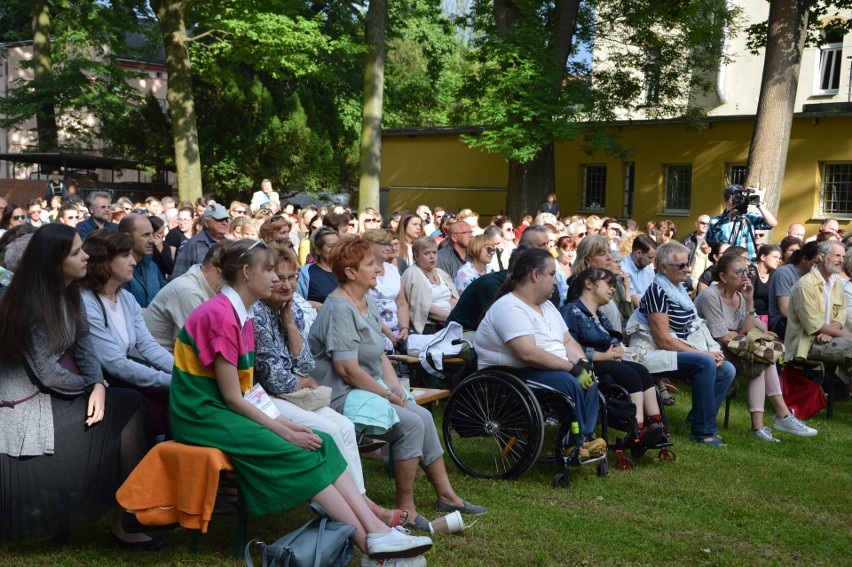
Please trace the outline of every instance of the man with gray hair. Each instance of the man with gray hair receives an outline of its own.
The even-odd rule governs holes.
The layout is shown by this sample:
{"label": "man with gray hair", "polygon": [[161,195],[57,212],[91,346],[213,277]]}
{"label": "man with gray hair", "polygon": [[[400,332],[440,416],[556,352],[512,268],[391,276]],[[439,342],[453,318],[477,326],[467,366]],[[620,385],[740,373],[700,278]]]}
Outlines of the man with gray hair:
{"label": "man with gray hair", "polygon": [[117,230],[118,224],[110,222],[110,206],[112,201],[112,197],[108,192],[98,191],[91,194],[88,198],[88,202],[90,214],[90,218],[77,224],[76,228],[81,239],[84,240],[90,233],[103,228]]}
{"label": "man with gray hair", "polygon": [[186,273],[191,266],[202,262],[210,247],[221,240],[227,232],[230,225],[230,218],[228,212],[221,204],[214,203],[207,206],[203,212],[201,224],[202,228],[196,235],[182,243],[177,253],[174,269],[171,275],[172,280]]}
{"label": "man with gray hair", "polygon": [[839,365],[848,373],[852,370],[852,333],[845,331],[847,307],[841,281],[838,275],[842,269],[845,249],[837,240],[829,240],[819,244],[817,262],[809,272],[801,277],[793,286],[790,296],[785,346],[787,360],[819,360]]}

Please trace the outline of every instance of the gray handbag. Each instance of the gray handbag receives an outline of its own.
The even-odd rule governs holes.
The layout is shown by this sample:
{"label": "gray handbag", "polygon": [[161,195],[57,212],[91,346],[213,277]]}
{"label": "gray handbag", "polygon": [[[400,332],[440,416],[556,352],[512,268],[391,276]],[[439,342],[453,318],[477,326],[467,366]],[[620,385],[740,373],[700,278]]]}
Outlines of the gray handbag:
{"label": "gray handbag", "polygon": [[348,565],[354,553],[352,538],[356,530],[354,526],[335,521],[326,510],[317,504],[311,502],[310,507],[318,515],[297,529],[269,545],[257,540],[250,541],[245,547],[245,558],[247,567],[254,567],[250,554],[250,547],[256,543],[261,549],[263,561],[262,567],[342,567]]}

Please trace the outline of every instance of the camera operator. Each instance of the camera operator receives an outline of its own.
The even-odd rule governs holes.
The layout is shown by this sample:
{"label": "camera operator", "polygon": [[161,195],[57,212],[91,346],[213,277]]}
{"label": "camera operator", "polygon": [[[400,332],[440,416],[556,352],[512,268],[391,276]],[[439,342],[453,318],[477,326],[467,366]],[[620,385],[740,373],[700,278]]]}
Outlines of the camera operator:
{"label": "camera operator", "polygon": [[[733,246],[737,245],[748,249],[750,262],[757,256],[757,250],[754,233],[755,230],[769,230],[777,225],[777,220],[770,210],[762,202],[754,189],[747,189],[739,185],[732,185],[724,190],[724,211],[710,220],[707,235],[707,241],[711,246],[716,242],[726,242]],[[747,213],[749,205],[756,205],[760,214]]]}

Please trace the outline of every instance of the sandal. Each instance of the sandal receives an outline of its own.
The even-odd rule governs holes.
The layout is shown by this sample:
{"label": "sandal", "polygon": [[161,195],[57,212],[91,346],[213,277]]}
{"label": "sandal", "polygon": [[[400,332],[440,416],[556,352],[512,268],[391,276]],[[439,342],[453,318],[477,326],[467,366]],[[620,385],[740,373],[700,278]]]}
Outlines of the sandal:
{"label": "sandal", "polygon": [[677,392],[677,388],[666,378],[662,378],[657,380],[656,384],[661,401],[664,406],[671,406],[675,405],[676,401],[671,392]]}
{"label": "sandal", "polygon": [[[408,518],[408,513],[406,510],[398,509],[387,509],[392,512],[392,517],[390,523],[384,522],[388,527],[393,528],[403,525]],[[377,504],[374,504],[371,509],[372,513],[381,520],[380,512],[384,509]]]}
{"label": "sandal", "polygon": [[432,532],[430,521],[421,515],[417,514],[415,517],[413,522],[404,525],[405,528],[425,532],[431,534]]}

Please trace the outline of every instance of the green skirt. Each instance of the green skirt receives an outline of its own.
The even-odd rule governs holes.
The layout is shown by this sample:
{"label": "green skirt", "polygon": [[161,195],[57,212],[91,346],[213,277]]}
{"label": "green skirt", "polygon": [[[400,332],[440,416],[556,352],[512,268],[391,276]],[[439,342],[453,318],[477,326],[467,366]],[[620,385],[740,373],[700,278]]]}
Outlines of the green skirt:
{"label": "green skirt", "polygon": [[331,484],[345,471],[346,463],[331,437],[321,432],[316,432],[323,440],[321,448],[314,452],[301,449],[286,441],[269,429],[229,409],[222,398],[216,380],[204,377],[192,376],[186,377],[175,371],[171,387],[170,398],[172,429],[175,440],[181,443],[218,448],[229,456],[240,479],[240,492],[251,515],[269,514],[289,509],[311,498]]}

